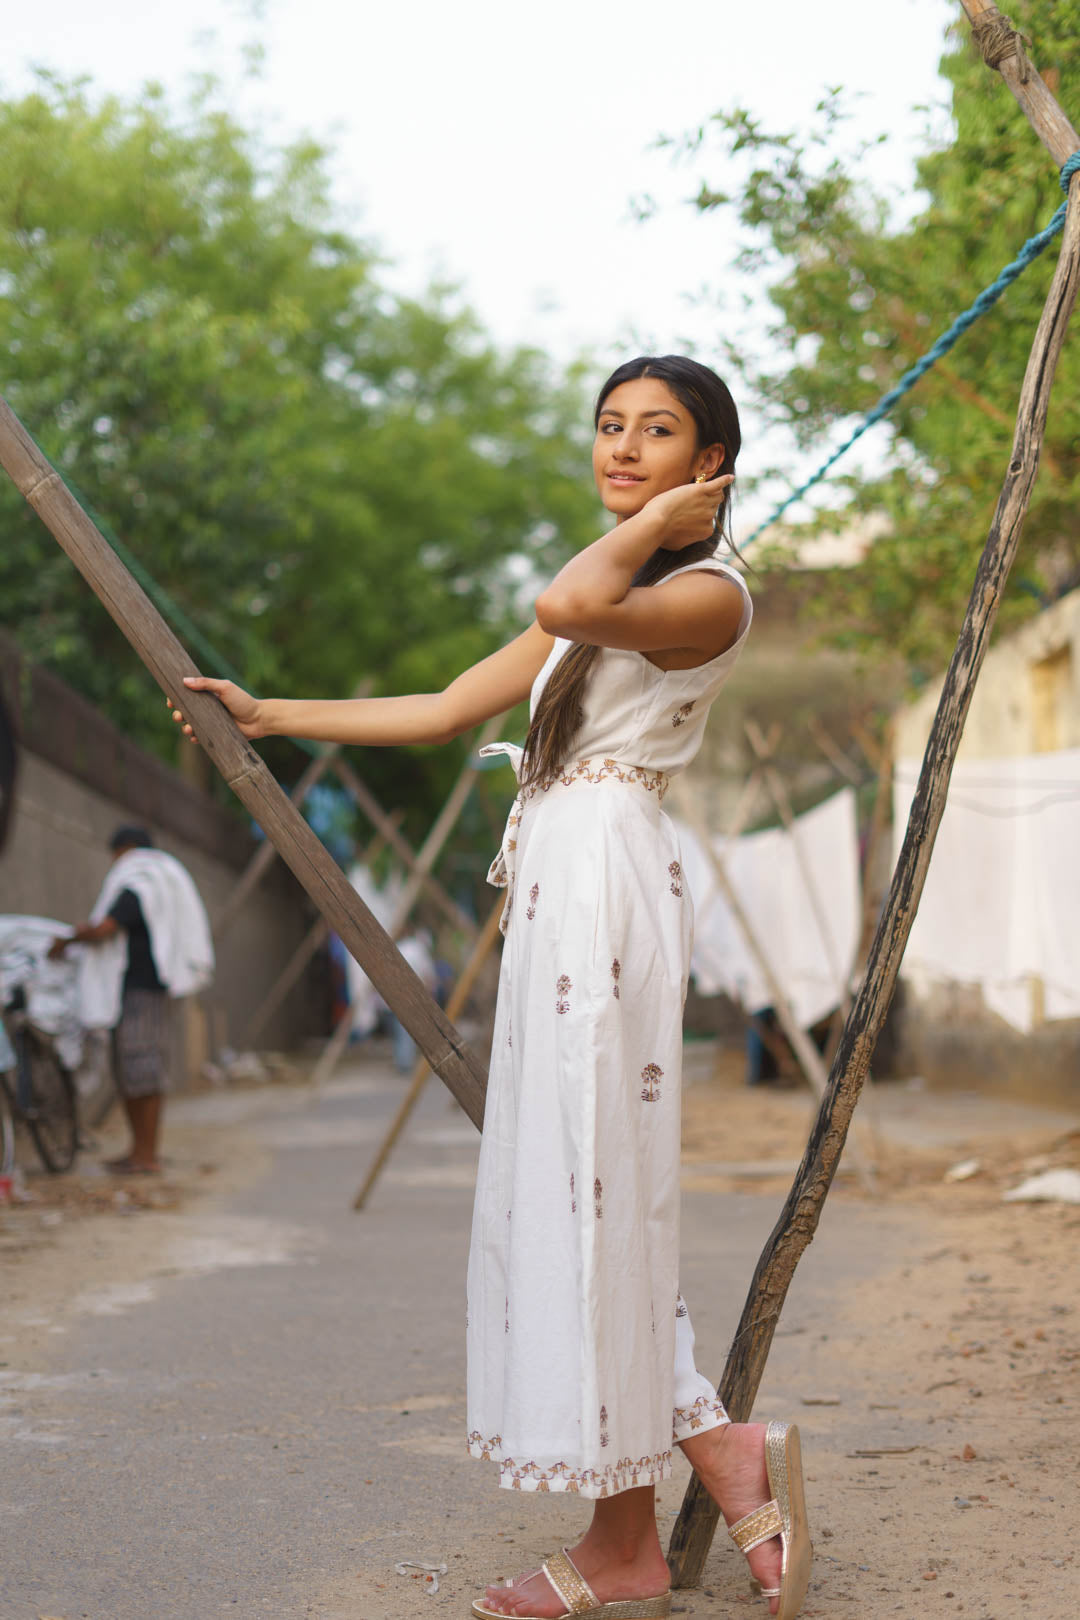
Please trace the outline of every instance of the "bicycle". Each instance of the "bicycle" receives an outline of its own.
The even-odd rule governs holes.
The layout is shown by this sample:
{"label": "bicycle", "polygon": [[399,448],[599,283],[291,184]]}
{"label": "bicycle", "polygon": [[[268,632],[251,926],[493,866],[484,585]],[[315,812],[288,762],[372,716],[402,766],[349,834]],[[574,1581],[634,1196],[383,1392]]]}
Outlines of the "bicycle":
{"label": "bicycle", "polygon": [[25,1123],[46,1171],[55,1175],[71,1168],[78,1148],[78,1105],[74,1076],[61,1060],[51,1038],[36,1028],[28,1016],[25,992],[20,984],[14,988],[2,1013],[3,1028],[10,1046],[9,1068],[0,1071],[0,1143],[5,1173],[14,1163],[14,1128]]}

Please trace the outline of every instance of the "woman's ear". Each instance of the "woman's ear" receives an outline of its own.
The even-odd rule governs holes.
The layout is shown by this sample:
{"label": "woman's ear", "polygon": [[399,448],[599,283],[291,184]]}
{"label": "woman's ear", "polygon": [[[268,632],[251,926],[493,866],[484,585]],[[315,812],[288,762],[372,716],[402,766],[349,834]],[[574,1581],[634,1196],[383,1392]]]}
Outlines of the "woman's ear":
{"label": "woman's ear", "polygon": [[706,479],[711,479],[718,476],[723,470],[727,452],[722,444],[717,443],[709,446],[701,453],[696,471],[697,475],[704,474]]}

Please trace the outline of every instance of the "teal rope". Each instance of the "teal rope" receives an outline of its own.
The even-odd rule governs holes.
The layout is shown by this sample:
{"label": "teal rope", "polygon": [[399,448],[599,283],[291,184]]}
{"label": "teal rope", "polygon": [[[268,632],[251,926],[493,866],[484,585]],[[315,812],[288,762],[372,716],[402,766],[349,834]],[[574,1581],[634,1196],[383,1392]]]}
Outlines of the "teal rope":
{"label": "teal rope", "polygon": [[[171,625],[183,635],[190,647],[200,654],[208,666],[212,667],[221,675],[239,685],[244,685],[244,678],[208,640],[183,608],[171,598],[101,516],[74,483],[52,461],[35,438],[37,449],[74,498],[85,510],[115,553]],[[293,738],[292,742],[313,757],[321,752],[321,746],[306,739]]]}
{"label": "teal rope", "polygon": [[[860,424],[843,444],[801,485],[780,504],[741,544],[741,550],[750,545],[788,509],[811,489],[868,429],[884,418],[892,408],[914,385],[1002,295],[1034,259],[1039,256],[1064,226],[1067,204],[1063,202],[1045,228],[1026,242],[1017,256],[954,322],[923,356],[915,363],[863,418]],[[1067,197],[1070,179],[1080,170],[1080,149],[1066,161],[1060,172],[1061,186]]]}

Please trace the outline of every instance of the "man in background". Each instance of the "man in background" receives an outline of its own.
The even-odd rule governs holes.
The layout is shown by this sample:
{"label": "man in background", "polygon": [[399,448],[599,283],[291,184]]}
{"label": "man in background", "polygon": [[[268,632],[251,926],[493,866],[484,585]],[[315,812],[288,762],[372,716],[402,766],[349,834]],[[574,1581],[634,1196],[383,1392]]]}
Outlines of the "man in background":
{"label": "man in background", "polygon": [[54,942],[49,953],[54,959],[74,944],[90,947],[81,954],[80,983],[83,1023],[89,1028],[112,1028],[114,1073],[133,1139],[129,1151],[106,1165],[115,1174],[151,1174],[160,1172],[159,1142],[165,1094],[169,1077],[170,998],[194,993],[211,982],[214,960],[208,917],[192,879],[178,859],[155,848],[147,830],[127,825],[114,832],[109,845],[113,860],[89,920]]}

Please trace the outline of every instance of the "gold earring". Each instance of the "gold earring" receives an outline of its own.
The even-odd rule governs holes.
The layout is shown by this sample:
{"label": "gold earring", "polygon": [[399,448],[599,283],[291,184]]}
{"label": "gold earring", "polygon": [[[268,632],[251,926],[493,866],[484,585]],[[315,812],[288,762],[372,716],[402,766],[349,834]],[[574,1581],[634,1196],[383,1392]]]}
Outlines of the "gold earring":
{"label": "gold earring", "polygon": [[705,473],[701,473],[696,476],[694,482],[698,485],[707,481],[707,476]]}

